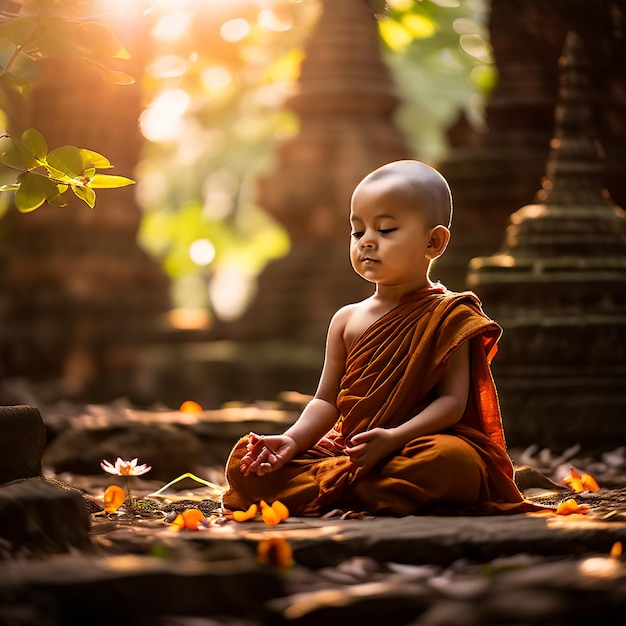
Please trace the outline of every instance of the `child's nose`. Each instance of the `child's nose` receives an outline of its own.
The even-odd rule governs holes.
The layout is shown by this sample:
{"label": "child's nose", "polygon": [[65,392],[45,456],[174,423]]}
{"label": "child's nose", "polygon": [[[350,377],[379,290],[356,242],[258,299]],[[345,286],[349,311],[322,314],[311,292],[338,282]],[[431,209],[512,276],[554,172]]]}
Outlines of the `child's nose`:
{"label": "child's nose", "polygon": [[361,248],[372,248],[374,245],[374,238],[373,234],[367,231],[366,231],[361,239],[359,243]]}

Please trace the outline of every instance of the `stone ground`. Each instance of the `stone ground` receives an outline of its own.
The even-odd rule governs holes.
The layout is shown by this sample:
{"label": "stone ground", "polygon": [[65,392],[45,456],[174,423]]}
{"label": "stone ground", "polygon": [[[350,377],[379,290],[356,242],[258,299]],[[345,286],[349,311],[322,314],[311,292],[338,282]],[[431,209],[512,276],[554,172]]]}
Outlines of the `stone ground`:
{"label": "stone ground", "polygon": [[[197,531],[177,530],[165,521],[168,510],[200,506],[208,515],[215,506],[215,491],[186,479],[158,496],[148,496],[165,483],[146,476],[133,479],[133,494],[142,501],[157,502],[153,510],[139,514],[121,509],[117,514],[91,513],[87,544],[60,550],[38,550],[37,542],[20,548],[0,538],[0,625],[23,626],[94,625],[227,626],[383,623],[387,625],[473,626],[502,624],[566,626],[622,620],[626,610],[626,561],[616,552],[620,543],[626,544],[626,465],[623,448],[585,457],[578,446],[558,454],[532,448],[511,453],[520,468],[518,478],[529,500],[551,504],[573,495],[560,484],[559,475],[570,465],[593,474],[601,485],[600,492],[575,494],[576,501],[589,505],[589,514],[563,516],[540,514],[488,517],[425,517],[346,519],[291,518],[272,528],[257,520],[241,523],[217,519]],[[88,501],[101,502],[103,490],[113,476],[46,470],[49,475],[83,491]],[[275,550],[269,564],[260,564],[257,551],[269,541],[285,541],[293,553],[293,564],[283,568]],[[79,431],[89,421],[107,432],[120,428],[94,419],[94,407],[65,420]],[[195,469],[195,474],[219,483],[221,467],[213,465]],[[57,407],[54,441],[61,436]],[[264,426],[254,412],[254,426],[262,433]],[[157,422],[144,414],[139,421]],[[271,412],[270,422],[281,421]]]}

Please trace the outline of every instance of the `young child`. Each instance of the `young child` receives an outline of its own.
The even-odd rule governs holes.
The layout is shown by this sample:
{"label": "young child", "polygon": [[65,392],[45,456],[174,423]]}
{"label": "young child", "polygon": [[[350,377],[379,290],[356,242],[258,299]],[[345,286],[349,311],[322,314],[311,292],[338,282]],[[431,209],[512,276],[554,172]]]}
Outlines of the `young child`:
{"label": "young child", "polygon": [[450,236],[452,200],[448,182],[434,169],[419,161],[405,160],[387,164],[364,177],[352,195],[350,259],[355,272],[376,286],[372,297],[343,307],[334,315],[329,326],[324,365],[316,394],[292,426],[281,435],[262,437],[251,433],[237,442],[226,465],[228,488],[222,499],[225,511],[242,510],[261,500],[281,500],[293,515],[318,516],[336,509],[398,516],[436,512],[477,513],[521,512],[532,508],[522,497],[513,480],[513,469],[505,449],[499,406],[489,364],[502,329],[485,315],[473,292],[453,293],[428,278],[432,263],[445,252]]}

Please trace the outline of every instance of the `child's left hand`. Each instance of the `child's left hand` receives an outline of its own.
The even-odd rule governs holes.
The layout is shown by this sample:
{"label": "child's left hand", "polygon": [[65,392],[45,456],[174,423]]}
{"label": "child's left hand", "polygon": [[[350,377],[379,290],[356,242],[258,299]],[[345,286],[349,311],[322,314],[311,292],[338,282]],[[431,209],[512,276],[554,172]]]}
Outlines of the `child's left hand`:
{"label": "child's left hand", "polygon": [[396,444],[390,431],[383,428],[375,428],[350,437],[345,452],[356,467],[362,468],[362,472],[366,472],[373,468],[379,461],[388,456],[396,450]]}

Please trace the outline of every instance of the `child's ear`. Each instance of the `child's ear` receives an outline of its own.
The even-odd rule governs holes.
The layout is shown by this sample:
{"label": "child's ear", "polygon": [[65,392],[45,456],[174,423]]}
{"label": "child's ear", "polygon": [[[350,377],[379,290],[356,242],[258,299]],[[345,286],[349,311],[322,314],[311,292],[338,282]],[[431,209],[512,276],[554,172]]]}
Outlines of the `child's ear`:
{"label": "child's ear", "polygon": [[444,253],[450,240],[450,230],[441,224],[431,230],[426,256],[433,261]]}

